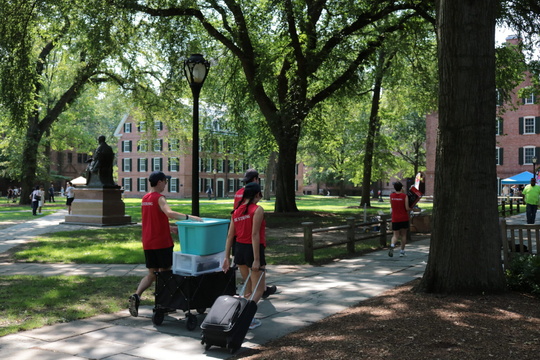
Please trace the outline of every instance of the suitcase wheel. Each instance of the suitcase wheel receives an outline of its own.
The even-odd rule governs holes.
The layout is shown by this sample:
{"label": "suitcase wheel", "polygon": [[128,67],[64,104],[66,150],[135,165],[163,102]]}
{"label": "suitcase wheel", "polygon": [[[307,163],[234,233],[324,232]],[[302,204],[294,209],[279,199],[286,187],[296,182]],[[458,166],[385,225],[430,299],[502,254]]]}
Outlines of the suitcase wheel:
{"label": "suitcase wheel", "polygon": [[196,316],[192,314],[187,314],[186,317],[186,328],[190,331],[194,330],[197,326],[198,321]]}
{"label": "suitcase wheel", "polygon": [[161,325],[163,323],[164,317],[164,313],[159,311],[155,311],[152,316],[152,320],[153,324],[157,325]]}

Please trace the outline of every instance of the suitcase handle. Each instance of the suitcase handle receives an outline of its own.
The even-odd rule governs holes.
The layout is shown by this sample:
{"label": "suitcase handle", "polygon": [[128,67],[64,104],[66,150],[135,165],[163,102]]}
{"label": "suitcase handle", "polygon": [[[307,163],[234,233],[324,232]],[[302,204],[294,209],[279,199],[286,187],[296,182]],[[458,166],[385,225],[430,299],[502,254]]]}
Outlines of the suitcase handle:
{"label": "suitcase handle", "polygon": [[[244,282],[244,283],[240,291],[239,296],[242,297],[244,296],[245,291],[248,281],[250,281],[250,279],[252,272],[251,267],[249,270],[248,276]],[[255,289],[252,289],[252,293],[250,299],[248,300],[252,301],[257,288],[258,288],[259,285],[263,276],[262,273],[257,282]],[[264,272],[265,270],[266,269],[261,269],[258,271]]]}

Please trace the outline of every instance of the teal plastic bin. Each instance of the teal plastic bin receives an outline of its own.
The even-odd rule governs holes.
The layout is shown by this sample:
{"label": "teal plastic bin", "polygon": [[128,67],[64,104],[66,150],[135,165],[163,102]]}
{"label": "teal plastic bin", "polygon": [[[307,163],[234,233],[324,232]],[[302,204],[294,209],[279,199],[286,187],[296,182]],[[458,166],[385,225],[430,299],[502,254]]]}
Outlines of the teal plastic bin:
{"label": "teal plastic bin", "polygon": [[203,218],[204,222],[200,222],[189,220],[176,222],[178,228],[178,232],[180,244],[180,252],[185,254],[200,255],[209,255],[221,252],[225,250],[229,221],[228,219],[223,219]]}

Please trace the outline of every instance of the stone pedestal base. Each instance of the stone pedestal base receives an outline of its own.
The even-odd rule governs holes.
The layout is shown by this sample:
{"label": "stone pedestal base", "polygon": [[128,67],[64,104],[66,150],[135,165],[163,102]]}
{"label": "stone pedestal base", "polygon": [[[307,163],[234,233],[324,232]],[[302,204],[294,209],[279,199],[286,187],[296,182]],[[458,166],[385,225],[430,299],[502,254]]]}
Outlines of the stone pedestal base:
{"label": "stone pedestal base", "polygon": [[125,215],[125,205],[121,197],[123,191],[118,187],[93,188],[79,187],[75,189],[75,198],[72,204],[72,209],[71,214],[65,217],[65,224],[88,225],[105,226],[124,225],[131,224],[131,216]]}

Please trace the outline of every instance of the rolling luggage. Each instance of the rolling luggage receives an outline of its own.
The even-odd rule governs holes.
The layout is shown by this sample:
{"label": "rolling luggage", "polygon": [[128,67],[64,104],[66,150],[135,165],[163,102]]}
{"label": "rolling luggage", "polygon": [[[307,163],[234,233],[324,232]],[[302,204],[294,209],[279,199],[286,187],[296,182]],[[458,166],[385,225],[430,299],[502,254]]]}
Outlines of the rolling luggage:
{"label": "rolling luggage", "polygon": [[212,346],[219,346],[228,349],[232,355],[240,348],[248,331],[251,322],[257,311],[257,303],[252,300],[256,289],[262,278],[262,274],[255,287],[249,300],[243,297],[247,283],[251,275],[251,270],[245,282],[238,296],[234,296],[224,295],[217,298],[208,313],[201,326],[202,332],[202,338],[201,342],[207,351]]}

